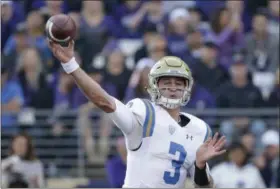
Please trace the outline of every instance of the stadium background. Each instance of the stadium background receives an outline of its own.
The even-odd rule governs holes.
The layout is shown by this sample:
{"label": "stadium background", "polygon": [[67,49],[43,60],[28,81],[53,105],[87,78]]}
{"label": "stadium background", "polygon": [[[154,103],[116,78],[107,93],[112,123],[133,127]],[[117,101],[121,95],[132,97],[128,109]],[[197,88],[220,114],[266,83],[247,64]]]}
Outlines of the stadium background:
{"label": "stadium background", "polygon": [[[150,67],[160,58],[166,55],[180,56],[191,67],[195,80],[195,85],[190,103],[183,109],[205,120],[211,127],[213,131],[220,131],[228,137],[229,143],[240,142],[245,145],[251,156],[250,161],[260,170],[267,187],[280,187],[279,168],[279,156],[267,157],[268,148],[279,149],[279,5],[279,1],[256,0],[234,1],[151,1],[147,0],[137,1],[114,0],[98,1],[57,1],[27,0],[25,1],[1,1],[1,159],[9,157],[9,148],[12,143],[12,136],[24,132],[32,137],[36,154],[43,166],[44,186],[56,188],[67,187],[101,187],[120,186],[125,167],[121,157],[125,156],[124,144],[121,132],[97,109],[84,98],[69,76],[63,73],[58,62],[54,58],[48,48],[44,31],[45,23],[50,16],[61,13],[69,14],[76,22],[78,29],[75,46],[76,56],[83,68],[112,95],[125,102],[136,97],[147,98],[147,94],[144,89],[147,83],[147,75]],[[222,157],[209,163],[211,167],[223,161]],[[110,164],[117,165],[113,170]]]}

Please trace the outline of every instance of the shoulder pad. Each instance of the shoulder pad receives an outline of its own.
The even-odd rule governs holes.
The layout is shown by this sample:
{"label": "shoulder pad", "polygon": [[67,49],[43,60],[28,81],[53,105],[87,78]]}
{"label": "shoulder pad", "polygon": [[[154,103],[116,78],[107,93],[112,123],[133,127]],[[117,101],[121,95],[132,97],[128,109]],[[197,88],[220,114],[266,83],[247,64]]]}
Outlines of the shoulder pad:
{"label": "shoulder pad", "polygon": [[137,99],[134,99],[130,101],[126,104],[126,108],[127,106],[133,113],[134,114],[138,117],[137,118],[141,125],[143,125],[145,120],[146,112],[146,108],[144,102],[139,98],[135,98]]}
{"label": "shoulder pad", "polygon": [[136,114],[137,119],[141,126],[143,126],[143,137],[149,137],[153,135],[153,133],[155,126],[155,121],[156,117],[155,108],[152,102],[146,99],[140,99],[138,98],[128,102],[127,107],[130,108],[133,113]]}

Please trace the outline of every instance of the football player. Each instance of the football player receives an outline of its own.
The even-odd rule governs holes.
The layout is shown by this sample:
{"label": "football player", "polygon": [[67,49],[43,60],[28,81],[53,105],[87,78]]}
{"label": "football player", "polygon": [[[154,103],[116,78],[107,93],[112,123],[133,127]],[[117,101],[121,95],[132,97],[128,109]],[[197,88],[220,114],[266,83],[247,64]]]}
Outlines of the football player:
{"label": "football player", "polygon": [[207,163],[208,160],[225,152],[224,146],[226,142],[225,137],[218,137],[218,132],[211,138],[211,131],[209,127],[205,122],[191,114],[180,112],[180,107],[187,104],[191,96],[191,91],[193,83],[191,72],[187,64],[177,57],[169,56],[163,58],[156,63],[152,68],[149,74],[149,82],[148,91],[152,100],[140,99],[133,99],[125,105],[117,99],[111,96],[107,93],[80,68],[74,57],[74,41],[67,47],[63,47],[50,41],[50,47],[54,55],[60,62],[66,73],[71,75],[79,87],[92,103],[107,113],[109,118],[119,127],[125,136],[127,151],[127,169],[124,187],[137,187],[142,188],[146,187],[161,188],[165,187],[174,188],[179,188],[184,187],[188,172],[191,177],[196,187],[213,187],[213,181]]}

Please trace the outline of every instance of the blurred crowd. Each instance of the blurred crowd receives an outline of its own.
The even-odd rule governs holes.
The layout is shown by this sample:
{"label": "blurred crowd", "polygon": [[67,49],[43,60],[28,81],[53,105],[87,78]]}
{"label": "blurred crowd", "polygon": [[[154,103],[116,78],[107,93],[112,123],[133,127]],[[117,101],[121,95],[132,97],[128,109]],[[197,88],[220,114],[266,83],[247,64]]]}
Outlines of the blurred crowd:
{"label": "blurred crowd", "polygon": [[[52,55],[48,47],[45,32],[45,23],[51,16],[62,13],[67,14],[76,22],[77,34],[75,40],[75,56],[81,67],[111,95],[125,102],[135,98],[149,98],[146,88],[148,81],[147,76],[151,67],[161,58],[168,55],[177,56],[184,60],[191,69],[195,82],[190,102],[184,107],[185,111],[226,108],[232,109],[249,107],[252,111],[261,108],[278,108],[280,99],[279,62],[279,21],[280,16],[279,1],[274,0],[214,1],[172,1],[150,0],[61,1],[27,0],[25,1],[1,1],[1,135],[16,134],[20,132],[42,135],[48,133],[48,139],[59,142],[66,134],[77,132],[83,136],[83,143],[89,162],[94,162],[98,155],[107,159],[106,167],[109,183],[114,187],[121,187],[125,173],[125,149],[122,135],[105,116],[91,103],[81,93],[70,76],[64,73],[59,63]],[[219,179],[216,187],[280,187],[279,148],[279,125],[277,121],[267,122],[268,115],[252,117],[246,115],[223,118],[212,116],[201,117],[215,130],[220,130],[228,139],[229,152],[225,158],[209,163],[213,169],[213,176]],[[21,174],[29,166],[38,171],[35,176],[27,175],[29,186],[43,186],[42,164],[33,154],[25,155],[32,149],[28,135],[17,135],[19,142],[13,141],[11,154],[6,158],[7,166],[1,169],[10,170],[12,164],[19,161],[15,155],[22,157]],[[48,125],[45,131],[32,125]],[[118,140],[111,148],[110,140],[112,136]],[[22,153],[17,145],[26,146]],[[46,110],[50,111],[46,114],[36,114]],[[235,177],[231,181],[227,179]]]}

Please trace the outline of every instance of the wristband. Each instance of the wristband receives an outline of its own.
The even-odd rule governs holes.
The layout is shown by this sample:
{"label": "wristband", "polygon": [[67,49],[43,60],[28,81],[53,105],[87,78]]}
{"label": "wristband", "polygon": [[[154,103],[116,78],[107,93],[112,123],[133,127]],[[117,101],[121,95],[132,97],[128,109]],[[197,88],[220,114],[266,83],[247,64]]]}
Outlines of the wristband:
{"label": "wristband", "polygon": [[195,164],[195,170],[194,181],[197,185],[202,186],[207,186],[209,183],[208,176],[207,178],[206,164],[205,167],[202,169],[198,168],[196,164],[196,161]]}
{"label": "wristband", "polygon": [[74,56],[69,62],[65,63],[61,63],[62,66],[64,70],[67,74],[70,74],[79,68],[79,65],[76,61]]}

